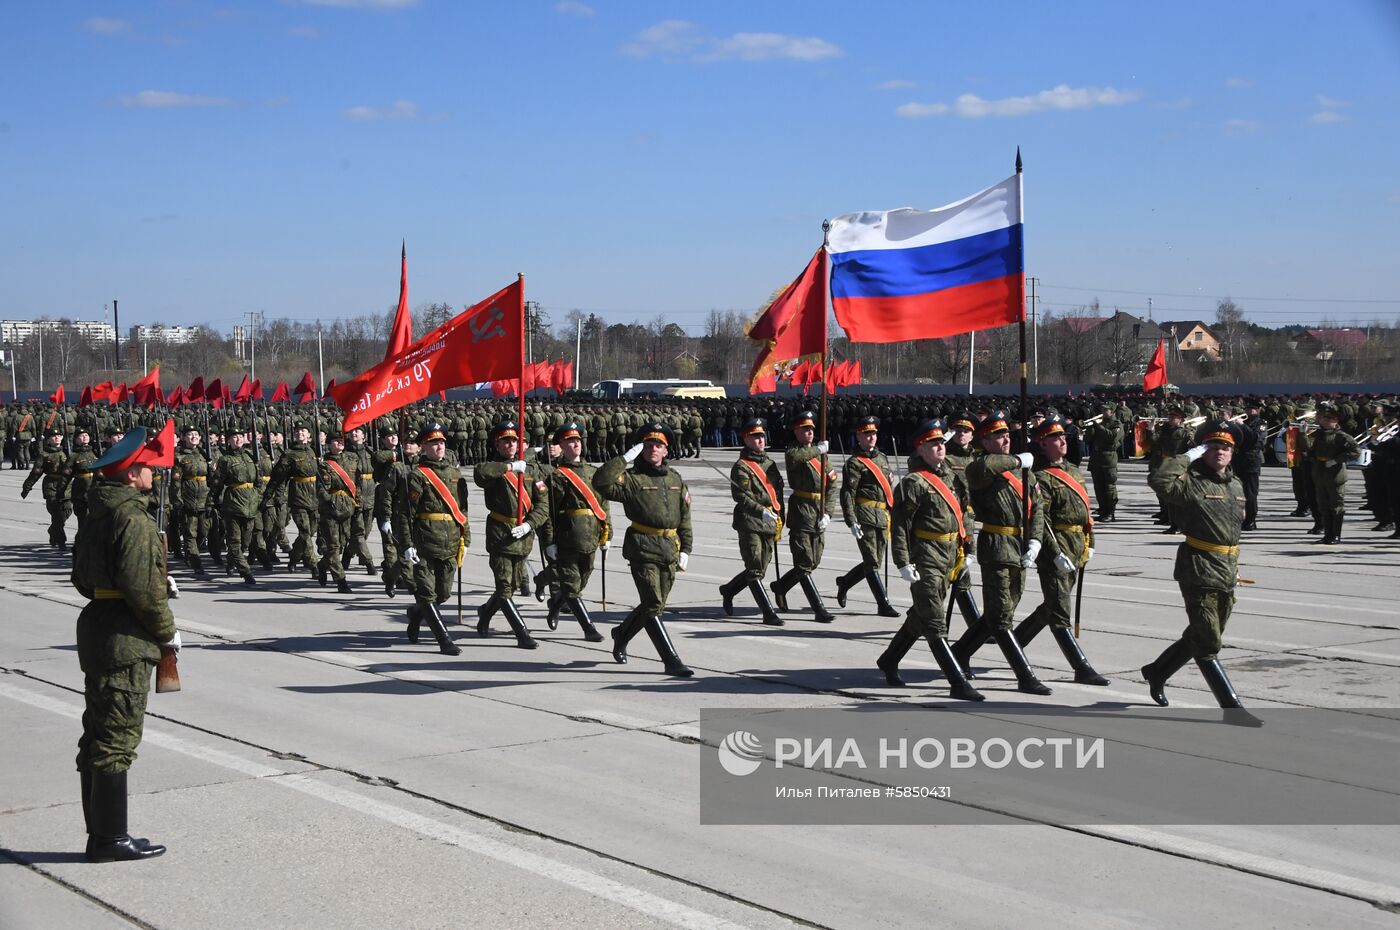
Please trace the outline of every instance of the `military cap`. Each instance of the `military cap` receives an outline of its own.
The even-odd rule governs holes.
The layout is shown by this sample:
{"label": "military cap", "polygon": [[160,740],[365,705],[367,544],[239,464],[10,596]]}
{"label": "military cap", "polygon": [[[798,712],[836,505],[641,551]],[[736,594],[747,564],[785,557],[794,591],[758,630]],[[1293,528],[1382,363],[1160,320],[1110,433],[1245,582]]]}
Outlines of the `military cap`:
{"label": "military cap", "polygon": [[816,428],[816,421],[815,414],[809,410],[805,410],[798,413],[794,419],[791,428],[794,430],[802,428]]}
{"label": "military cap", "polygon": [[977,426],[976,420],[971,414],[966,411],[960,411],[951,417],[948,422],[948,427],[950,430],[965,429],[971,432],[976,432]]}
{"label": "military cap", "polygon": [[946,426],[945,421],[940,418],[932,418],[923,422],[915,433],[913,444],[915,448],[928,442],[946,442],[945,432]]}
{"label": "military cap", "polygon": [[1010,432],[1006,410],[996,409],[987,414],[978,424],[977,433],[978,437],[985,437],[1001,432]]}
{"label": "military cap", "polygon": [[1338,416],[1338,408],[1336,404],[1330,401],[1322,401],[1317,404],[1316,411],[1317,415],[1329,415],[1334,417]]}
{"label": "military cap", "polygon": [[568,439],[576,439],[583,440],[585,436],[583,428],[576,421],[570,420],[565,423],[555,430],[552,437],[552,443],[559,444]]}
{"label": "military cap", "polygon": [[[327,441],[334,440],[344,442],[344,435],[341,429],[337,427],[327,427],[325,431],[325,438]],[[230,433],[238,433],[243,431],[239,429],[235,428],[229,430]]]}
{"label": "military cap", "polygon": [[384,425],[379,427],[378,432],[380,436],[388,436],[397,434],[397,428],[391,425]]}
{"label": "military cap", "polygon": [[1164,407],[1164,411],[1167,416],[1175,415],[1184,416],[1184,408],[1179,402],[1170,402]]}
{"label": "military cap", "polygon": [[124,429],[118,426],[112,425],[105,428],[103,432],[104,437],[110,439],[113,437],[124,435]]}
{"label": "military cap", "polygon": [[44,438],[48,438],[56,436],[62,436],[63,434],[62,430],[56,427],[49,427],[43,431]]}
{"label": "military cap", "polygon": [[434,421],[430,421],[421,428],[416,438],[417,443],[421,445],[433,441],[444,441],[446,439],[442,425]]}
{"label": "military cap", "polygon": [[128,467],[128,461],[134,461],[134,457],[144,448],[147,433],[143,426],[137,426],[124,435],[121,440],[111,445],[102,456],[87,464],[85,468],[90,471],[102,470],[106,473],[116,473]]}
{"label": "military cap", "polygon": [[502,439],[520,439],[520,429],[515,420],[506,420],[497,423],[490,431],[489,437],[492,442]]}
{"label": "military cap", "polygon": [[[233,423],[229,423],[223,427],[222,432],[225,436],[243,434],[249,431],[249,428],[238,425]],[[328,431],[327,436],[330,437],[330,432]]]}
{"label": "military cap", "polygon": [[1065,433],[1065,422],[1063,417],[1057,413],[1050,415],[1040,423],[1035,426],[1032,432],[1033,438],[1038,441],[1054,435]]}
{"label": "military cap", "polygon": [[865,416],[858,421],[855,432],[860,433],[878,433],[880,426],[880,421],[878,417],[874,416]]}
{"label": "military cap", "polygon": [[659,421],[646,423],[637,433],[637,442],[643,442],[653,440],[661,443],[669,448],[674,440],[674,435],[670,427]]}
{"label": "military cap", "polygon": [[745,423],[743,427],[743,436],[756,435],[766,435],[766,420],[762,418],[752,418]]}
{"label": "military cap", "polygon": [[1242,434],[1238,425],[1228,420],[1222,419],[1214,419],[1203,424],[1197,434],[1196,439],[1197,444],[1213,442],[1221,442],[1226,443],[1233,447],[1239,443]]}

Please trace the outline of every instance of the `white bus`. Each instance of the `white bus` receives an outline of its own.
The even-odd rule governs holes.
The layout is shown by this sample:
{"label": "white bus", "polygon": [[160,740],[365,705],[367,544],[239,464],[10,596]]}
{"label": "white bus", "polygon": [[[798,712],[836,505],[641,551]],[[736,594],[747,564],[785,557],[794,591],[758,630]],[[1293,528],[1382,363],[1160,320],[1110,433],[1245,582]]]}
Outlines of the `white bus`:
{"label": "white bus", "polygon": [[[660,396],[666,393],[668,389],[713,388],[712,381],[695,379],[614,379],[601,381],[592,385],[591,392],[596,398],[610,400],[628,396],[655,395]],[[672,389],[671,394],[675,395],[679,392]]]}

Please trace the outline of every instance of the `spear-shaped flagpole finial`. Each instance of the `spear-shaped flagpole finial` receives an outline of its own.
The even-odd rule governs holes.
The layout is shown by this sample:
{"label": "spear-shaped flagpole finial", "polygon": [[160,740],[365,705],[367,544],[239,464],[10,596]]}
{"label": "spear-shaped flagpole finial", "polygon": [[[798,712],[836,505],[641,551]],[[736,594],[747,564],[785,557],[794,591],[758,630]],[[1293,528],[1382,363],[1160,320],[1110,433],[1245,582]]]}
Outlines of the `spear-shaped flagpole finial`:
{"label": "spear-shaped flagpole finial", "polygon": [[406,261],[406,238],[402,240],[401,258]]}
{"label": "spear-shaped flagpole finial", "polygon": [[1022,173],[1023,167],[1022,159],[1019,144],[1017,147],[1015,165],[1017,174]]}

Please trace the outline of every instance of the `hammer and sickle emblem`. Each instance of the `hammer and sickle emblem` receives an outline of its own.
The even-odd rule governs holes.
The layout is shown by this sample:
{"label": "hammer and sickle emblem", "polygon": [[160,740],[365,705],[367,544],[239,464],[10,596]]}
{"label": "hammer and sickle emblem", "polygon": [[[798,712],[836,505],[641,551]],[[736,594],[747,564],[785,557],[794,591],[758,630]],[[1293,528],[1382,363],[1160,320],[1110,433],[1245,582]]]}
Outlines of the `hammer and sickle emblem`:
{"label": "hammer and sickle emblem", "polygon": [[493,305],[481,314],[468,320],[468,324],[473,334],[473,344],[506,335],[505,330],[498,322],[504,318],[504,312],[499,306]]}

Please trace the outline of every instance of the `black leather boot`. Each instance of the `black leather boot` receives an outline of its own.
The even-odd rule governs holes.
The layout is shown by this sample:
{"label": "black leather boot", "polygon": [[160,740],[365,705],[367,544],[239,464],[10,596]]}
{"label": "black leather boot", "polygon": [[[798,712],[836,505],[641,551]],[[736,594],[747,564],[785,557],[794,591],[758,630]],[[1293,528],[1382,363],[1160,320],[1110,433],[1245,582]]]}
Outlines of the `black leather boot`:
{"label": "black leather boot", "polygon": [[797,576],[801,574],[797,569],[792,568],[776,581],[769,585],[778,609],[785,612],[789,610],[786,595],[788,591],[797,581]]}
{"label": "black leather boot", "polygon": [[984,619],[978,618],[950,648],[962,669],[964,676],[970,680],[975,677],[971,670],[970,662],[972,657],[992,636],[992,631]]}
{"label": "black leather boot", "polygon": [[979,608],[969,588],[954,588],[954,598],[961,614],[970,629],[979,623],[982,618]]}
{"label": "black leather boot", "polygon": [[417,644],[419,641],[419,636],[423,613],[422,606],[416,603],[409,606],[407,610],[408,623],[406,633],[408,641],[412,644]]}
{"label": "black leather boot", "polygon": [[591,642],[601,642],[604,638],[594,625],[584,603],[580,597],[568,597],[565,602],[577,620],[584,634],[585,640]]}
{"label": "black leather boot", "polygon": [[868,584],[877,602],[877,612],[880,617],[900,617],[900,612],[890,602],[882,580],[876,569],[872,566],[868,570],[865,576]]}
{"label": "black leather boot", "polygon": [[479,636],[485,638],[490,636],[490,621],[498,608],[502,598],[498,595],[493,595],[478,608],[478,620],[477,631]]}
{"label": "black leather boot", "polygon": [[905,687],[906,683],[899,674],[898,666],[918,639],[917,635],[907,630],[907,624],[899,628],[884,652],[877,659],[877,667],[884,673],[887,685],[891,687]]}
{"label": "black leather boot", "polygon": [[386,566],[383,570],[381,578],[383,582],[386,596],[393,599],[396,595],[397,583],[394,570]]}
{"label": "black leather boot", "polygon": [[748,577],[746,572],[741,572],[729,581],[720,586],[719,591],[722,598],[722,607],[727,616],[733,616],[733,598],[748,585]]}
{"label": "black leather boot", "polygon": [[749,589],[762,615],[764,625],[779,626],[785,626],[784,622],[775,611],[760,580],[756,579],[748,583]]}
{"label": "black leather boot", "polygon": [[627,648],[629,642],[641,628],[643,621],[640,614],[640,608],[635,608],[622,622],[612,628],[611,635],[613,642],[612,654],[617,664],[624,664],[628,661]]}
{"label": "black leather boot", "polygon": [[837,578],[837,591],[836,600],[839,606],[843,608],[847,607],[847,595],[850,588],[854,586],[861,580],[866,577],[867,566],[863,562]]}
{"label": "black leather boot", "polygon": [[564,605],[565,599],[562,590],[549,597],[546,619],[547,628],[552,631],[557,630],[558,626],[558,616]]}
{"label": "black leather boot", "polygon": [[500,608],[517,639],[517,648],[528,649],[534,649],[538,647],[537,641],[533,639],[518,609],[511,599],[503,598],[500,604]]}
{"label": "black leather boot", "polygon": [[1197,659],[1196,663],[1221,708],[1228,709],[1236,709],[1244,707],[1218,659]]}
{"label": "black leather boot", "polygon": [[427,621],[442,654],[455,656],[461,653],[460,647],[455,644],[448,633],[438,605],[434,603],[427,603],[424,609]]}
{"label": "black leather boot", "polygon": [[1052,634],[1066,659],[1074,671],[1076,683],[1098,686],[1106,686],[1111,682],[1096,671],[1088,661],[1070,628],[1052,628]]}
{"label": "black leather boot", "polygon": [[814,613],[814,621],[821,623],[831,623],[836,618],[825,608],[823,600],[810,574],[802,573],[799,577],[799,583]]}
{"label": "black leather boot", "polygon": [[352,593],[352,589],[349,584],[347,579],[342,576],[337,581],[337,590],[339,593],[348,594]]}
{"label": "black leather boot", "polygon": [[200,556],[196,554],[190,555],[188,560],[190,567],[197,577],[202,578],[208,577]]}
{"label": "black leather boot", "polygon": [[250,569],[249,571],[244,572],[242,576],[244,584],[249,587],[256,586],[257,582]]}
{"label": "black leather boot", "polygon": [[90,838],[94,833],[91,798],[92,786],[92,772],[88,770],[81,770],[80,778],[81,802],[85,825],[85,831]]}
{"label": "black leather boot", "polygon": [[1164,691],[1166,682],[1190,660],[1190,649],[1185,639],[1174,641],[1152,664],[1142,667],[1141,672],[1149,687],[1150,697],[1160,706],[1170,706]]}
{"label": "black leather boot", "polygon": [[165,846],[130,836],[127,831],[127,772],[116,773],[91,773],[90,815],[92,820],[92,829],[86,849],[86,858],[91,862],[129,861],[156,857],[167,851]]}
{"label": "black leather boot", "polygon": [[647,617],[645,621],[645,628],[663,662],[665,673],[674,677],[688,678],[693,676],[694,672],[681,661],[669,637],[668,632],[660,619],[656,617]]}
{"label": "black leather boot", "polygon": [[1015,628],[1015,639],[1022,649],[1029,645],[1033,640],[1048,624],[1048,620],[1043,609],[1038,608]]}
{"label": "black leather boot", "polygon": [[956,699],[978,702],[984,701],[985,697],[970,684],[965,676],[946,639],[942,637],[929,636],[928,641],[932,652],[950,687],[950,696]]}
{"label": "black leather boot", "polygon": [[1033,672],[1024,653],[1010,630],[1001,630],[996,632],[995,639],[1008,663],[1015,674],[1018,682],[1018,690],[1024,693],[1040,695],[1048,695],[1052,693],[1051,689],[1042,683]]}

